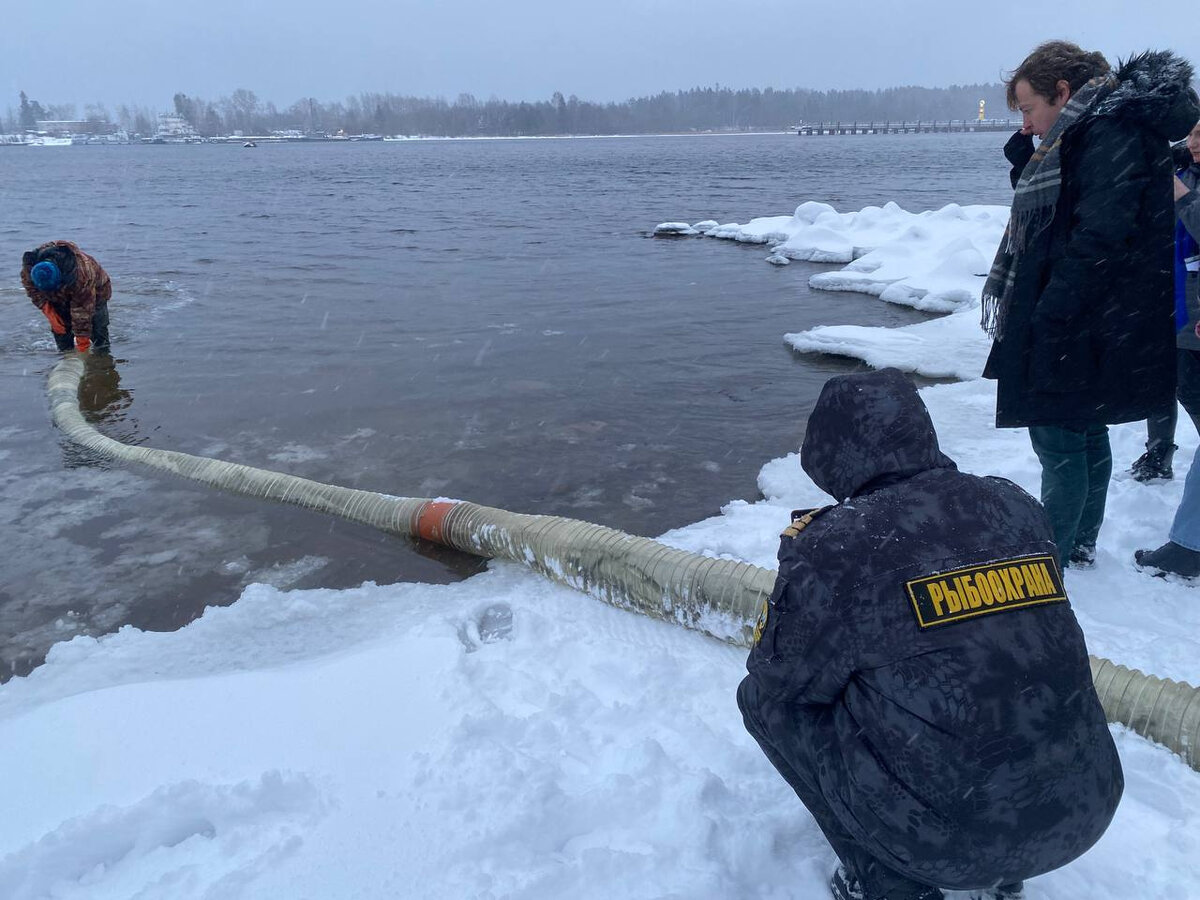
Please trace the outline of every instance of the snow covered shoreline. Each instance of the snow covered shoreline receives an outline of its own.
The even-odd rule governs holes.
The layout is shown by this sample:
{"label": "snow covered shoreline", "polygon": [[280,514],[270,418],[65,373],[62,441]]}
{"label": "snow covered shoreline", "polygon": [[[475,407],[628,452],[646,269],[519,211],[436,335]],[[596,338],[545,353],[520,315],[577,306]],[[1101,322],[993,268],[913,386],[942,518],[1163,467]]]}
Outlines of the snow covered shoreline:
{"label": "snow covered shoreline", "polygon": [[[742,728],[734,697],[745,654],[699,635],[608,607],[510,565],[493,564],[486,573],[448,587],[413,584],[286,592],[255,584],[231,607],[215,608],[178,633],[148,633],[129,628],[99,639],[79,638],[52,648],[44,667],[0,687],[0,786],[10,814],[0,819],[0,896],[13,898],[516,897],[823,898],[833,858],[818,829]],[[964,380],[923,390],[945,450],[964,470],[1004,475],[1037,494],[1038,468],[1024,432],[993,428],[994,388],[977,377],[986,348],[972,303],[1006,219],[1004,208],[966,206],[913,215],[893,206],[840,214],[821,204],[803,204],[795,215],[718,228],[730,239],[777,244],[778,256],[846,263],[823,283],[828,290],[854,289],[950,315],[900,329],[830,326],[786,337],[791,345]],[[1197,437],[1182,420],[1176,481],[1142,486],[1122,473],[1145,439],[1142,425],[1113,428],[1115,477],[1095,570],[1067,572],[1067,584],[1092,652],[1164,676],[1200,683],[1200,606],[1193,588],[1136,573],[1131,552],[1163,541]],[[1116,728],[1128,785],[1114,824],[1100,844],[1070,867],[1029,882],[1027,900],[1198,896],[1193,860],[1200,858],[1200,777],[1172,754]],[[792,508],[826,502],[791,456],[765,463],[758,479],[764,500],[730,502],[719,516],[664,534],[666,544],[773,567],[778,535]],[[484,643],[478,625],[487,608],[512,610],[510,638]]]}
{"label": "snow covered shoreline", "polygon": [[978,326],[977,298],[1008,220],[1007,207],[950,205],[938,210],[911,214],[894,203],[841,214],[827,204],[810,201],[799,205],[792,216],[759,217],[746,224],[663,223],[654,230],[657,235],[695,235],[771,246],[767,261],[784,265],[790,260],[844,264],[842,269],[813,274],[809,286],[821,291],[861,293],[926,312],[952,314],[894,330],[854,325],[830,325],[784,335],[784,341],[799,351],[828,353],[861,359],[877,368],[892,366],[928,377],[967,379],[978,378],[990,345]]}

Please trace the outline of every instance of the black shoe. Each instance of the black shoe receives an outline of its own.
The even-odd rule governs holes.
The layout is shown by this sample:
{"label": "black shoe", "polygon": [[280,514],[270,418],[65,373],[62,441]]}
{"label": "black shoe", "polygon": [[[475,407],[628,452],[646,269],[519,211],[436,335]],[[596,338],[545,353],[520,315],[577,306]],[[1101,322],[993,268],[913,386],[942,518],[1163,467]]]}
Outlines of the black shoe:
{"label": "black shoe", "polygon": [[834,900],[865,900],[862,886],[859,880],[848,872],[844,866],[839,865],[831,877],[830,890]]}
{"label": "black shoe", "polygon": [[1071,552],[1068,557],[1068,563],[1071,568],[1090,568],[1094,566],[1096,557],[1096,547],[1093,543],[1089,545],[1077,545]]}
{"label": "black shoe", "polygon": [[998,886],[994,888],[983,890],[972,890],[969,895],[970,900],[1024,900],[1023,882],[1016,882]]}
{"label": "black shoe", "polygon": [[1135,480],[1143,483],[1158,480],[1171,480],[1173,476],[1172,462],[1174,453],[1178,448],[1175,444],[1158,443],[1152,447],[1148,447],[1147,451],[1132,464],[1130,471]]}
{"label": "black shoe", "polygon": [[[830,889],[834,900],[873,900],[873,897],[867,896],[859,879],[848,872],[845,867],[839,864],[830,880]],[[944,894],[940,889],[933,887],[925,887],[905,900],[944,900]],[[1020,900],[1019,896],[1013,900]]]}
{"label": "black shoe", "polygon": [[1152,570],[1152,575],[1161,576],[1171,574],[1190,579],[1200,575],[1200,552],[1191,550],[1173,542],[1169,541],[1155,550],[1139,550],[1135,552],[1135,563],[1138,568]]}

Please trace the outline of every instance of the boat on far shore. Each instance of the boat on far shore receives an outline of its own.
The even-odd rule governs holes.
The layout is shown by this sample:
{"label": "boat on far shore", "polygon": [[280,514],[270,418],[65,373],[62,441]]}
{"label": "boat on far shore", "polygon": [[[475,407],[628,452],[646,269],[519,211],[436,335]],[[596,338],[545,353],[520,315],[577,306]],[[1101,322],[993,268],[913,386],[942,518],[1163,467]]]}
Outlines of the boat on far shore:
{"label": "boat on far shore", "polygon": [[73,142],[72,138],[68,137],[56,137],[48,135],[32,136],[25,142],[27,146],[57,147],[66,146],[72,146]]}

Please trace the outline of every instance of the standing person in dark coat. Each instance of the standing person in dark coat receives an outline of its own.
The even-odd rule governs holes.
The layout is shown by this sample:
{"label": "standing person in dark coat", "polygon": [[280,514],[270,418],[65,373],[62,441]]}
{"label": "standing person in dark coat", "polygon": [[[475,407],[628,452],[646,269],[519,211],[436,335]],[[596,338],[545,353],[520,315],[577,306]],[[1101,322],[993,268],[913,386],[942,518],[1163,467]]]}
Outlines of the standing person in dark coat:
{"label": "standing person in dark coat", "polygon": [[813,815],[842,863],[830,883],[837,900],[936,900],[943,889],[990,890],[993,897],[1020,897],[1021,881],[1069,863],[1100,839],[1115,812],[1123,787],[1122,769],[1091,679],[1085,642],[1066,595],[1045,513],[1033,498],[1008,480],[964,474],[941,452],[929,415],[911,383],[895,368],[834,378],[827,382],[811,415],[800,455],[804,470],[838,505],[794,516],[781,541],[779,576],[762,614],[737,698],[747,728]]}
{"label": "standing person in dark coat", "polygon": [[61,351],[76,350],[83,353],[91,349],[101,352],[109,351],[109,329],[108,302],[111,298],[111,281],[100,263],[71,242],[56,239],[23,254],[21,280],[30,299],[47,318],[57,347]]}
{"label": "standing person in dark coat", "polygon": [[1189,133],[1185,146],[1176,148],[1175,208],[1178,219],[1175,232],[1175,283],[1177,388],[1176,395],[1159,414],[1148,419],[1146,452],[1133,463],[1130,470],[1135,480],[1145,482],[1173,479],[1173,456],[1177,448],[1174,442],[1177,419],[1177,398],[1200,432],[1200,338],[1195,329],[1200,322],[1200,246],[1200,204],[1196,203],[1196,190],[1200,182],[1200,122]]}
{"label": "standing person in dark coat", "polygon": [[[1187,320],[1177,339],[1178,377],[1177,397],[1200,430],[1200,192],[1200,123],[1189,133],[1188,146],[1191,164],[1177,175],[1175,187],[1176,209],[1179,220],[1176,235],[1177,320]],[[1141,549],[1135,552],[1135,565],[1158,575],[1174,575],[1189,579],[1200,577],[1200,448],[1198,448],[1187,476],[1181,501],[1174,517],[1167,542],[1154,550]]]}
{"label": "standing person in dark coat", "polygon": [[[1011,220],[983,292],[983,327],[995,339],[983,376],[997,380],[997,427],[1027,427],[1042,468],[1041,493],[1063,564],[1091,564],[1103,516],[1112,464],[1107,425],[1145,419],[1164,408],[1174,395],[1173,207],[1171,184],[1174,172],[1169,142],[1184,137],[1200,116],[1190,64],[1168,52],[1143,53],[1122,64],[1114,75],[1102,55],[1059,41],[1042,44],[1015,70],[1008,83],[1009,105],[1021,111],[1025,125],[1005,146],[1015,188]],[[1032,137],[1043,138],[1035,151]]]}

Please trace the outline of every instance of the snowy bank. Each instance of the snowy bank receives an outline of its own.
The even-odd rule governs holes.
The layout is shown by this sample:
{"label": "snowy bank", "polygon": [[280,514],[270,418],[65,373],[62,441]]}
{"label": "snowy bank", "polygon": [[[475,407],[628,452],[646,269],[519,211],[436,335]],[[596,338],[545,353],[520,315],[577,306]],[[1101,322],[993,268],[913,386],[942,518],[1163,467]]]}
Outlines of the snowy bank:
{"label": "snowy bank", "polygon": [[805,261],[846,264],[838,270],[813,274],[808,285],[820,291],[861,293],[928,312],[954,315],[893,330],[844,325],[822,326],[783,337],[787,343],[799,351],[826,353],[860,358],[876,367],[893,366],[929,377],[973,378],[980,373],[990,345],[978,327],[978,297],[1009,217],[1007,207],[949,205],[939,210],[911,214],[894,203],[841,214],[827,204],[810,201],[799,205],[792,216],[759,217],[745,224],[665,222],[654,230],[656,234],[697,235],[771,246],[767,262]]}
{"label": "snowy bank", "polygon": [[[505,564],[457,586],[367,585],[355,590],[282,592],[261,585],[175,634],[125,632],[98,641],[80,638],[57,649],[44,669],[3,689],[0,734],[6,748],[3,784],[10,814],[0,825],[0,896],[11,898],[396,898],[821,898],[834,859],[818,830],[742,728],[734,699],[744,653],[675,627],[604,606]],[[1200,778],[1169,752],[1117,730],[1129,786],[1115,822],[1101,843],[1079,862],[1031,883],[1028,900],[1188,896],[1200,840]],[[485,644],[473,639],[483,610],[506,603],[514,616],[511,636]]]}
{"label": "snowy bank", "polygon": [[[98,639],[80,637],[52,648],[45,665],[0,687],[0,788],[8,814],[0,820],[0,898],[132,898],[561,898],[823,898],[834,857],[815,824],[742,728],[734,697],[745,654],[701,635],[606,606],[510,565],[493,564],[487,572],[453,586],[367,584],[349,591],[285,591],[254,584],[231,607],[213,608],[181,631],[157,634],[129,629]],[[1112,430],[1117,469],[1095,570],[1067,572],[1067,584],[1092,652],[1160,675],[1200,683],[1200,596],[1192,587],[1139,574],[1132,568],[1131,551],[1163,540],[1197,436],[1182,420],[1177,480],[1147,487],[1120,473],[1145,438],[1137,425]],[[1029,883],[1027,900],[1180,898],[1200,895],[1194,872],[1200,853],[1200,776],[1162,748],[1115,728],[1128,785],[1115,821],[1101,842],[1078,862]],[[731,502],[720,515],[663,536],[674,546],[774,567],[777,538],[792,508],[827,502],[791,456],[766,463],[758,477],[764,500]],[[922,391],[946,450],[965,470],[1007,476],[1037,494],[1038,468],[1024,432],[993,428],[993,386],[975,378]],[[863,329],[843,347],[917,371],[941,352],[962,352],[969,335],[908,333],[974,315],[968,309],[909,329]],[[946,228],[946,249],[982,222],[965,206]],[[485,641],[489,610],[511,614],[511,633]],[[889,246],[853,236],[849,262]],[[891,241],[923,247],[908,224]],[[897,254],[866,275],[901,272]],[[914,264],[911,287],[925,287]],[[913,260],[933,262],[928,246]]]}

